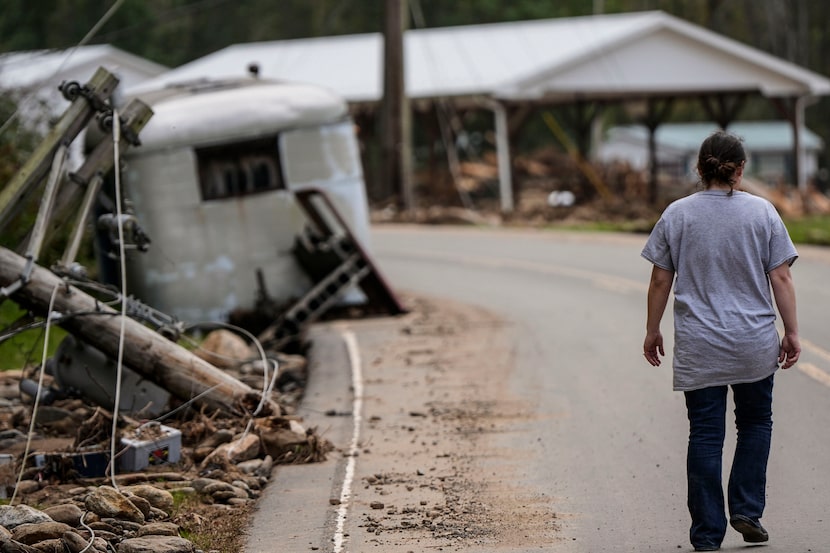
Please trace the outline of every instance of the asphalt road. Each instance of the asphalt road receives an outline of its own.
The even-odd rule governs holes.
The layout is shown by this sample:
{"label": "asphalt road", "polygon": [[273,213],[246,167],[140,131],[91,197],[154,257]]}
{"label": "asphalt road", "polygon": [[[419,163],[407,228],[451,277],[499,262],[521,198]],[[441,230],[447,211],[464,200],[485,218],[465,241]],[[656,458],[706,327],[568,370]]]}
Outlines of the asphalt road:
{"label": "asphalt road", "polygon": [[[688,551],[688,516],[685,505],[685,449],[687,430],[682,394],[671,391],[670,361],[655,369],[642,360],[641,348],[645,323],[645,297],[650,265],[638,256],[646,236],[432,227],[375,227],[371,247],[384,273],[397,289],[473,304],[498,313],[518,329],[514,367],[508,389],[536,414],[521,430],[498,437],[504,447],[529,452],[508,478],[551,499],[551,508],[558,514],[560,539],[533,550],[575,552]],[[772,537],[764,552],[825,552],[830,534],[828,480],[830,465],[830,327],[827,323],[829,254],[821,249],[800,247],[801,257],[794,267],[804,353],[797,367],[778,374],[775,393],[773,449],[769,465],[768,506],[763,521]],[[723,551],[744,550],[740,537],[730,530]],[[671,355],[671,318],[668,312],[662,324]],[[734,442],[728,439],[727,453]]]}

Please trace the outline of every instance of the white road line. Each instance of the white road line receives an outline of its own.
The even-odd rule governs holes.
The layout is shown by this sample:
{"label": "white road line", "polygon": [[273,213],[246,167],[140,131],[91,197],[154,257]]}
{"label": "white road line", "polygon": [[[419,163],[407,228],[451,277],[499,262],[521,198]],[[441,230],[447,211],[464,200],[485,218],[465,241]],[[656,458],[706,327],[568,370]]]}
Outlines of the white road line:
{"label": "white road line", "polygon": [[361,362],[358,345],[354,333],[350,331],[343,331],[342,336],[347,348],[352,375],[353,403],[352,409],[353,431],[340,497],[340,504],[338,509],[336,529],[333,538],[334,546],[333,553],[340,553],[343,549],[345,533],[344,527],[348,511],[358,451],[362,418],[363,387]]}

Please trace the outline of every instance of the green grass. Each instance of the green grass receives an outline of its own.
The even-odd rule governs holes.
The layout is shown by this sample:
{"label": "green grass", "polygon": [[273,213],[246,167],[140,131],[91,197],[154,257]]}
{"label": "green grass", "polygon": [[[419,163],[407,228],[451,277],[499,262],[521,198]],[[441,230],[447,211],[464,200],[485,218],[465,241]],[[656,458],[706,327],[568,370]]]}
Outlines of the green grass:
{"label": "green grass", "polygon": [[[785,224],[794,243],[826,246],[830,246],[830,216],[811,216],[799,218],[786,219]],[[637,220],[639,221],[623,221],[615,222],[599,221],[550,226],[551,229],[582,231],[611,232],[638,233],[648,234],[656,221]]]}
{"label": "green grass", "polygon": [[[21,332],[13,337],[0,343],[0,371],[15,369],[22,369],[28,366],[39,365],[42,360],[43,348],[43,340],[45,333],[42,327]],[[8,299],[0,303],[0,335],[5,335],[9,325],[27,313],[15,303]],[[61,341],[67,334],[65,330],[53,325],[50,330],[48,356],[52,355]]]}
{"label": "green grass", "polygon": [[830,244],[830,216],[812,216],[795,219],[784,220],[793,241],[798,244],[809,244],[826,246]]}

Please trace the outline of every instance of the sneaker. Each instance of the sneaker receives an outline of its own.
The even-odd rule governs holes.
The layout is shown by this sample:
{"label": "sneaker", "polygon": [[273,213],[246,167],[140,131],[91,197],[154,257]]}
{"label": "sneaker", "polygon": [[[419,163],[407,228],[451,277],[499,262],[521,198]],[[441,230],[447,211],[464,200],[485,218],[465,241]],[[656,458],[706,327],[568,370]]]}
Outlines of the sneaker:
{"label": "sneaker", "polygon": [[698,546],[693,549],[696,551],[716,551],[720,550],[720,547],[715,545],[707,545],[703,546]]}
{"label": "sneaker", "polygon": [[744,541],[750,543],[759,543],[769,541],[769,536],[767,532],[759,522],[743,515],[733,515],[730,519],[731,526],[737,531],[742,534]]}

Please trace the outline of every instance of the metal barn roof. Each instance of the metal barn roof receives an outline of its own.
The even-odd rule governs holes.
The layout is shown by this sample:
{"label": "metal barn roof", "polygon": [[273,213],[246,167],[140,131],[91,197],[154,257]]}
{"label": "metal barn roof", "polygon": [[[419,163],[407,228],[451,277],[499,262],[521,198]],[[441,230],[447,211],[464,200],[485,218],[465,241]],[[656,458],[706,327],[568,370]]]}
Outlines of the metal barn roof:
{"label": "metal barn roof", "polygon": [[167,71],[167,67],[109,45],[89,45],[66,50],[43,50],[12,52],[0,54],[0,87],[11,89],[36,89],[47,87],[56,89],[62,80],[76,80],[83,84],[87,82],[101,65],[118,77],[122,88],[129,88],[148,78],[155,77]]}
{"label": "metal barn roof", "polygon": [[[525,100],[538,99],[562,102],[578,99],[611,99],[724,92],[759,92],[767,96],[830,95],[830,79],[663,12],[653,11],[414,30],[405,31],[404,43],[406,91],[410,98],[488,95],[505,99]],[[234,45],[181,66],[139,85],[132,93],[193,79],[238,77],[246,73],[250,63],[257,63],[262,77],[316,84],[332,89],[351,102],[377,102],[382,96],[383,37],[377,33],[242,44]]]}

